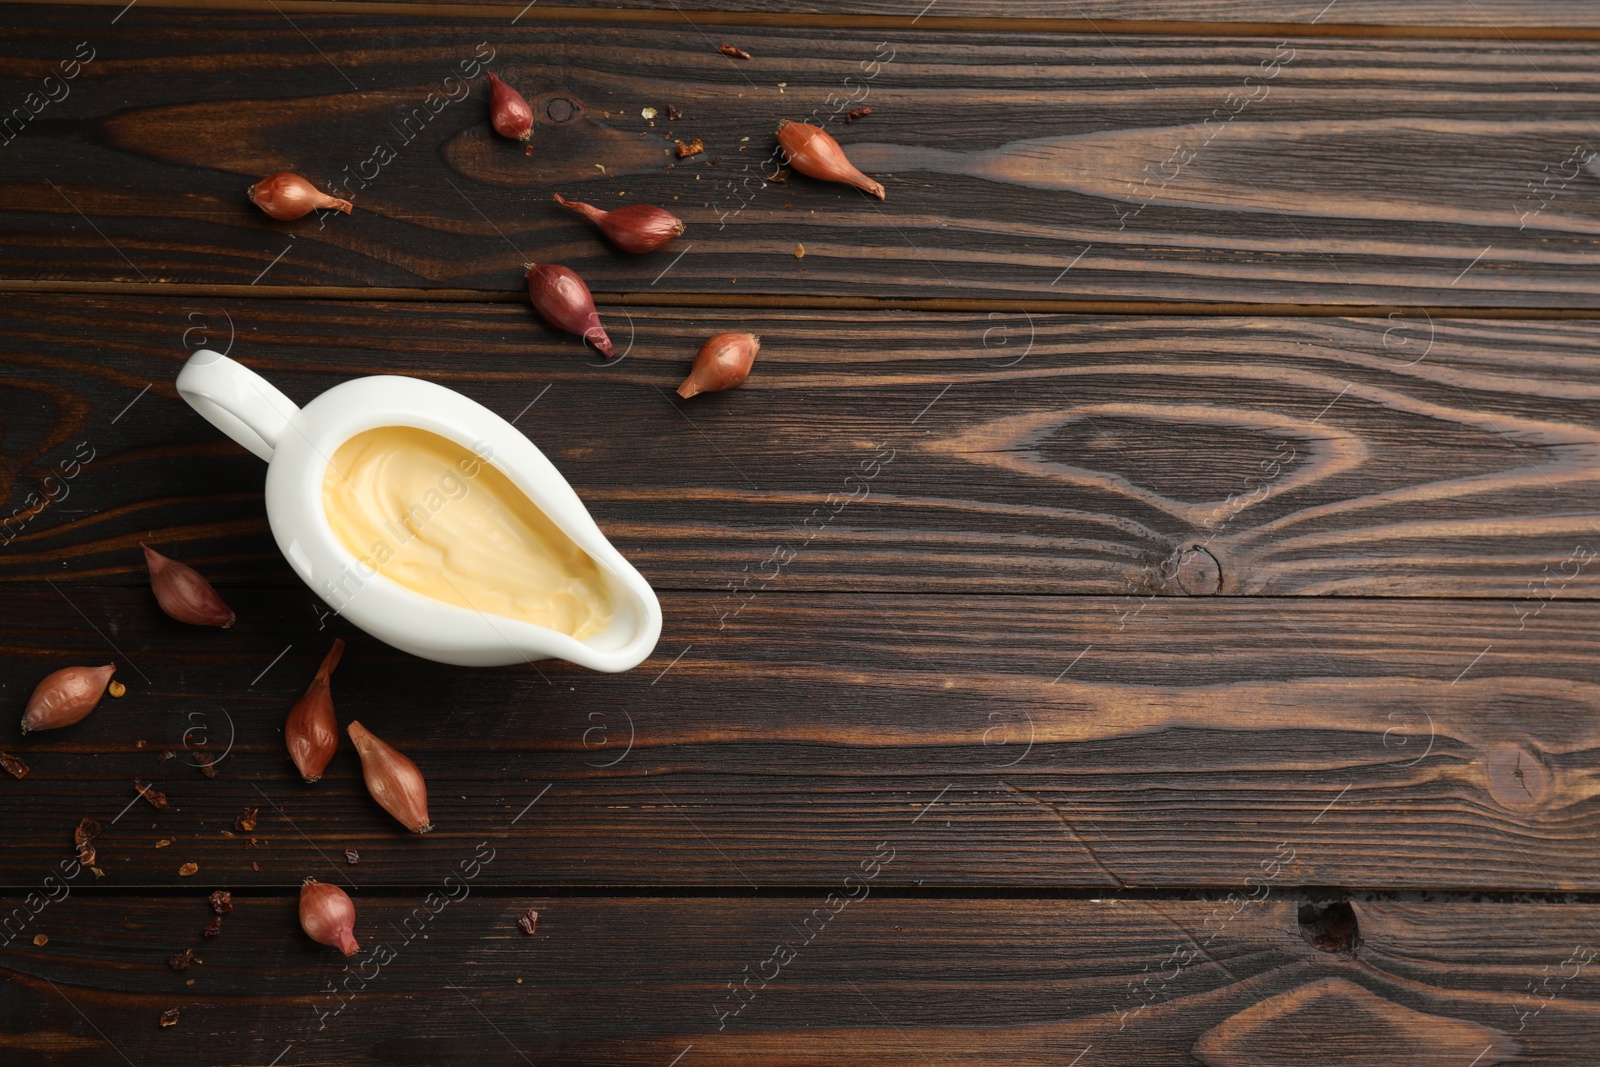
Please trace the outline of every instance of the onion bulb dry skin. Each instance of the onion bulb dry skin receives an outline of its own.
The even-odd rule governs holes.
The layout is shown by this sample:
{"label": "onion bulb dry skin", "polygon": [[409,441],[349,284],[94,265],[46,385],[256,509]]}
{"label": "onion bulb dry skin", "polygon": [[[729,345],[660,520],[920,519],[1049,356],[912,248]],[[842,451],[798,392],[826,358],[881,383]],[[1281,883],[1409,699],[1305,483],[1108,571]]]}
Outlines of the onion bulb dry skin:
{"label": "onion bulb dry skin", "polygon": [[417,833],[428,833],[432,828],[428,813],[426,785],[421,773],[411,760],[373,734],[356,721],[352,721],[346,729],[361,759],[364,780],[372,797],[404,826]]}
{"label": "onion bulb dry skin", "polygon": [[722,333],[707,340],[699,351],[688,375],[677,389],[678,394],[686,399],[702,393],[726,390],[738,386],[747,378],[760,347],[759,337],[748,333]]}
{"label": "onion bulb dry skin", "polygon": [[89,715],[98,704],[116,667],[109,664],[103,667],[67,667],[49,674],[37,685],[26,706],[21,722],[21,731],[25,734],[34,730],[56,729],[77,723]]}
{"label": "onion bulb dry skin", "polygon": [[348,201],[324,194],[307,180],[290,172],[281,172],[263,179],[248,188],[248,197],[268,215],[281,221],[291,221],[301,218],[317,209],[330,208],[336,209],[348,215],[352,210],[352,204]]}
{"label": "onion bulb dry skin", "polygon": [[336,639],[307,689],[292,708],[285,726],[285,738],[290,755],[305,781],[312,784],[318,781],[337,748],[338,728],[331,697],[330,684],[331,673],[340,661],[344,647],[343,639]]}
{"label": "onion bulb dry skin", "polygon": [[552,264],[527,264],[526,277],[530,301],[534,309],[550,324],[560,329],[579,335],[609,359],[614,356],[614,347],[599,319],[590,290],[576,273],[565,267]]}
{"label": "onion bulb dry skin", "polygon": [[353,902],[346,892],[337,886],[307,878],[303,883],[299,903],[299,917],[303,931],[316,942],[340,949],[347,958],[360,950],[353,933],[355,910]]}
{"label": "onion bulb dry skin", "polygon": [[776,137],[790,166],[801,173],[816,179],[850,184],[882,200],[887,198],[883,186],[863,173],[850,163],[838,142],[822,129],[810,124],[781,120],[776,130]]}
{"label": "onion bulb dry skin", "polygon": [[662,208],[650,205],[637,204],[607,211],[586,203],[566,200],[559,194],[554,195],[556,202],[593,221],[618,249],[632,253],[647,253],[657,249],[685,232],[686,226],[679,218]]}
{"label": "onion bulb dry skin", "polygon": [[228,628],[236,621],[235,613],[225,604],[208,581],[188,566],[167,557],[141,543],[149,572],[152,590],[164,612],[175,620],[189,624]]}
{"label": "onion bulb dry skin", "polygon": [[524,97],[491,72],[488,76],[490,88],[490,103],[491,123],[496,132],[507,138],[525,142],[525,155],[531,155],[531,137],[533,121],[533,113],[530,105]]}

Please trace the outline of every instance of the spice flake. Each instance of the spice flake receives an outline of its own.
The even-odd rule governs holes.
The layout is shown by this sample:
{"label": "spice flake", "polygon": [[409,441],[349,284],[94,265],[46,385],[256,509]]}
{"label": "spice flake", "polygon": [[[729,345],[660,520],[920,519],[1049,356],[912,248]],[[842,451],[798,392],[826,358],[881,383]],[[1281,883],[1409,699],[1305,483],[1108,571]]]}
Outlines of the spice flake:
{"label": "spice flake", "polygon": [[167,808],[168,802],[166,795],[135,778],[134,783],[137,792],[141,795],[156,809],[163,810]]}

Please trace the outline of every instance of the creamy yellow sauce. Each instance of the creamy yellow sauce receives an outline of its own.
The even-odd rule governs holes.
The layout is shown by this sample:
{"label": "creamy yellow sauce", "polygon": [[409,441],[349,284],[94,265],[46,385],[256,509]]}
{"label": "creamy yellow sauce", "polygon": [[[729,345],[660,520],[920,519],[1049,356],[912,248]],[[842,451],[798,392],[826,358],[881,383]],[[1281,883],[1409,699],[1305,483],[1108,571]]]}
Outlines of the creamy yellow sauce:
{"label": "creamy yellow sauce", "polygon": [[440,435],[412,427],[393,426],[364,431],[339,446],[323,476],[323,505],[336,538],[357,560],[364,574],[375,572],[425,596],[460,607],[528,622],[583,639],[603,631],[612,620],[611,598],[596,563],[488,460],[488,445],[479,455]]}

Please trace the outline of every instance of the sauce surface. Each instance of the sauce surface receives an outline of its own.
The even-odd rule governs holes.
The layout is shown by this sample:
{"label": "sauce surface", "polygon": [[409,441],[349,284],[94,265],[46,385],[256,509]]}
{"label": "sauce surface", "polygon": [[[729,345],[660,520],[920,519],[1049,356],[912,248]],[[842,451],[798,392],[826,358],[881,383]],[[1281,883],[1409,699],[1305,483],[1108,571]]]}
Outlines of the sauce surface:
{"label": "sauce surface", "polygon": [[323,476],[323,506],[337,540],[360,562],[364,574],[374,571],[422,595],[457,606],[543,626],[582,640],[606,629],[614,613],[606,585],[597,564],[500,471],[484,458],[447,438],[415,427],[392,426],[367,430],[339,446]]}

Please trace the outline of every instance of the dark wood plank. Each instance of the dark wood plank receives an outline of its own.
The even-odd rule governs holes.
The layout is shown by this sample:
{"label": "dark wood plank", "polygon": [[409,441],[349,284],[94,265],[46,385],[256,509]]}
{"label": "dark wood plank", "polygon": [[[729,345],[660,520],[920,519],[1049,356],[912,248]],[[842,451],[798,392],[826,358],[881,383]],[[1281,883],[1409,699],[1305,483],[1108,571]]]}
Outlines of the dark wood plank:
{"label": "dark wood plank", "polygon": [[[0,93],[21,102],[85,39],[97,58],[8,145],[0,199],[0,276],[7,279],[469,288],[512,293],[529,258],[567,262],[601,292],[832,297],[1239,301],[1600,308],[1600,201],[1586,193],[1600,83],[1593,43],[1269,39],[777,28],[743,31],[740,43],[760,58],[741,64],[716,53],[694,26],[461,21],[434,15],[226,13],[138,9],[112,28],[110,8],[13,7]],[[873,116],[839,132],[858,165],[888,181],[887,203],[798,177],[764,190],[756,179],[778,118],[845,111],[866,102]],[[552,191],[614,205],[654,200],[680,211],[691,227],[679,250],[627,258],[606,251],[582,221],[550,205]],[[427,108],[483,41],[494,66],[533,96],[540,119],[534,159],[488,133],[480,84],[466,101]],[[250,181],[288,167],[321,182],[374,173],[350,218],[273,224],[244,200]],[[640,110],[672,103],[696,118],[647,126]],[[671,139],[702,138],[707,153],[679,162]]]}
{"label": "dark wood plank", "polygon": [[[261,464],[193,414],[172,386],[186,348],[225,347],[303,402],[348,377],[377,373],[415,374],[461,390],[521,425],[567,474],[607,531],[658,587],[743,592],[750,588],[1163,595],[1303,594],[1505,596],[1513,623],[1553,599],[1593,596],[1600,531],[1593,452],[1600,443],[1600,323],[1386,319],[1092,318],[1016,315],[604,309],[627,358],[607,368],[516,305],[169,300],[30,295],[12,298],[1,326],[5,501],[0,580],[85,579],[144,582],[136,541],[153,537],[226,581],[294,581],[265,528]],[[754,329],[766,339],[756,373],[741,390],[681,404],[672,391],[704,336],[725,329]],[[62,484],[59,469],[93,454],[78,476]]]}
{"label": "dark wood plank", "polygon": [[[20,1067],[186,1061],[202,1048],[207,1063],[433,1064],[817,1065],[862,1062],[907,1067],[936,1063],[1034,1065],[1262,1064],[1419,1067],[1448,1063],[1569,1065],[1584,1060],[1600,1020],[1600,987],[1593,962],[1600,910],[1591,905],[1353,903],[1362,939],[1354,953],[1321,951],[1308,942],[1293,899],[1242,905],[1221,901],[902,900],[883,897],[854,864],[837,872],[834,896],[785,899],[609,900],[484,896],[463,880],[391,897],[355,893],[363,953],[348,962],[299,935],[292,896],[240,896],[215,940],[197,936],[211,914],[199,889],[182,898],[80,894],[46,906],[24,932],[49,931],[42,948],[21,941],[0,951],[8,1061]],[[167,969],[166,957],[189,946],[205,961],[178,975]],[[541,912],[536,937],[524,936],[514,921],[531,904]],[[177,1026],[163,1031],[156,1018],[176,1006]],[[424,904],[430,890],[457,896],[455,902]]]}
{"label": "dark wood plank", "polygon": [[[1421,0],[1401,5],[1379,0],[1235,0],[1075,0],[1065,4],[1051,0],[936,0],[926,4],[879,0],[697,0],[691,5],[662,4],[659,0],[565,0],[560,4],[538,5],[544,18],[683,23],[723,33],[725,27],[847,24],[902,29],[928,22],[937,28],[995,28],[1006,25],[1050,31],[1167,33],[1188,32],[1280,33],[1294,28],[1303,32],[1401,35],[1420,31],[1453,36],[1476,35],[1517,40],[1550,37],[1600,28],[1600,18],[1583,0]],[[373,0],[383,4],[410,3],[435,11],[443,9],[467,18],[528,17],[522,5],[501,0]],[[292,15],[330,10],[328,0],[285,0],[277,6]],[[214,0],[208,7],[230,10],[269,8],[262,0]],[[29,0],[35,2],[121,7],[112,0]]]}
{"label": "dark wood plank", "polygon": [[[186,885],[181,864],[235,885],[294,886],[307,873],[338,877],[345,848],[358,849],[362,884],[408,883],[488,835],[508,858],[485,878],[496,885],[823,884],[885,837],[902,849],[889,882],[994,886],[1233,886],[1282,843],[1297,853],[1279,884],[1593,891],[1600,887],[1599,725],[1600,603],[1557,603],[1521,631],[1511,605],[1500,601],[1240,600],[862,595],[762,593],[735,616],[716,595],[667,594],[664,638],[652,659],[626,675],[595,675],[559,662],[508,670],[461,670],[406,657],[332,620],[319,632],[314,600],[303,589],[226,588],[241,621],[231,632],[198,632],[164,618],[146,590],[69,583],[10,587],[0,660],[0,722],[15,721],[36,678],[64,664],[116,661],[131,691],[75,727],[3,742],[34,768],[25,780],[0,779],[0,823],[19,828],[0,844],[8,884],[30,886],[70,854],[71,830],[86,816],[104,823],[99,862],[110,886]],[[367,797],[348,744],[316,787],[299,783],[282,747],[281,723],[335,632],[351,639],[333,686],[340,721],[359,719],[417,761],[430,781],[434,832],[419,838],[400,829]],[[218,753],[218,777],[202,778],[184,736]],[[232,827],[245,807],[261,808],[256,849]],[[160,813],[135,796],[134,778],[154,782],[171,804]]]}

